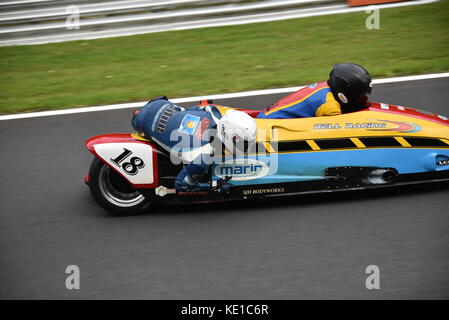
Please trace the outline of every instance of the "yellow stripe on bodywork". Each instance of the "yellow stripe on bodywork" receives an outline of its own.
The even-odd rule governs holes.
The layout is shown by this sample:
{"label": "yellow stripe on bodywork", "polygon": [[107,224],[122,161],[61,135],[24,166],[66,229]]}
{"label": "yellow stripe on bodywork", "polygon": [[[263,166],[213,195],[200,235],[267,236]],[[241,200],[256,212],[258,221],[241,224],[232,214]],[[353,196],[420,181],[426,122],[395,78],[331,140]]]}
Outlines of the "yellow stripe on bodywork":
{"label": "yellow stripe on bodywork", "polygon": [[316,143],[314,140],[306,140],[306,141],[310,147],[314,150],[321,150],[321,149]]}
{"label": "yellow stripe on bodywork", "polygon": [[350,138],[351,141],[359,148],[363,148],[367,147],[359,140],[361,139],[355,138]]}
{"label": "yellow stripe on bodywork", "polygon": [[218,105],[214,105],[216,108],[221,114],[222,115],[223,115],[228,111],[234,108]]}
{"label": "yellow stripe on bodywork", "polygon": [[402,137],[395,137],[396,140],[404,147],[411,147],[411,144],[408,142]]}
{"label": "yellow stripe on bodywork", "polygon": [[143,137],[137,133],[131,133],[131,136],[135,139],[141,141],[150,141],[150,142],[152,141]]}
{"label": "yellow stripe on bodywork", "polygon": [[449,140],[447,139],[440,139],[441,141],[449,145]]}
{"label": "yellow stripe on bodywork", "polygon": [[289,107],[302,102],[308,98],[312,95],[324,89],[328,89],[329,87],[326,86],[326,87],[321,88],[311,93],[305,97],[299,100],[293,102],[284,106],[279,107],[275,108],[274,108],[266,113],[264,114],[268,115],[272,113],[277,111],[282,110]]}
{"label": "yellow stripe on bodywork", "polygon": [[269,142],[263,142],[263,145],[269,153],[274,153],[275,151],[274,149]]}

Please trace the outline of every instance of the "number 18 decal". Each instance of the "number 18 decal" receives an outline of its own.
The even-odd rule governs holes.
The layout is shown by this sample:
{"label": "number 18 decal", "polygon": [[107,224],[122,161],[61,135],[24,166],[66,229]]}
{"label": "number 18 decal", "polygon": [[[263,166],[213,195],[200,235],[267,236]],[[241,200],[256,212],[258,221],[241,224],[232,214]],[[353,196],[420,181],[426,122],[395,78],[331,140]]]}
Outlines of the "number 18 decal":
{"label": "number 18 decal", "polygon": [[132,155],[132,151],[128,150],[129,149],[124,148],[124,151],[114,159],[111,158],[111,161],[115,163],[118,167],[122,167],[125,172],[130,175],[135,175],[137,174],[139,169],[141,169],[145,167],[145,165],[142,159],[138,157],[131,157],[128,162],[122,162],[126,159]]}

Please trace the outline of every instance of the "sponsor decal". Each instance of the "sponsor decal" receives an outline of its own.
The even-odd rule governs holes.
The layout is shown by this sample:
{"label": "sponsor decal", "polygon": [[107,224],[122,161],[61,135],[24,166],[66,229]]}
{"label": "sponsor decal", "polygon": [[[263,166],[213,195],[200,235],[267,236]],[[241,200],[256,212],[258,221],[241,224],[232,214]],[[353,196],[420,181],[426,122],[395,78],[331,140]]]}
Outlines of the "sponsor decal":
{"label": "sponsor decal", "polygon": [[369,129],[380,128],[382,129],[387,127],[386,123],[384,122],[362,122],[360,123],[346,123],[343,125],[338,124],[340,123],[334,123],[316,124],[314,125],[314,129],[318,130],[337,129]]}
{"label": "sponsor decal", "polygon": [[188,114],[186,115],[185,115],[182,121],[178,130],[179,132],[191,135],[194,133],[200,121],[200,117]]}
{"label": "sponsor decal", "polygon": [[348,99],[347,98],[343,93],[339,92],[337,95],[339,99],[343,104],[347,104],[348,103]]}
{"label": "sponsor decal", "polygon": [[195,137],[199,139],[199,140],[203,140],[202,139],[209,126],[211,121],[210,120],[206,118],[202,118],[198,127],[197,126],[197,130],[195,132]]}
{"label": "sponsor decal", "polygon": [[383,129],[387,126],[385,122],[364,122],[362,123],[346,123],[345,125],[345,129]]}
{"label": "sponsor decal", "polygon": [[405,133],[412,133],[417,132],[421,130],[420,126],[416,124],[408,122],[402,122],[387,120],[372,119],[372,121],[380,121],[394,125],[398,126],[394,128],[376,129],[371,128],[367,130],[376,131],[395,131]]}
{"label": "sponsor decal", "polygon": [[275,188],[259,189],[255,189],[243,190],[243,195],[255,195],[268,194],[279,193],[283,193],[285,192],[285,188],[281,187],[282,188]]}
{"label": "sponsor decal", "polygon": [[312,89],[315,88],[318,84],[319,83],[315,83],[310,85],[307,87]]}
{"label": "sponsor decal", "polygon": [[442,166],[449,165],[449,159],[445,159],[447,160],[442,160],[437,162],[437,166],[438,165]]}
{"label": "sponsor decal", "polygon": [[267,175],[269,171],[269,167],[264,162],[253,159],[232,159],[225,162],[215,167],[214,172],[215,175],[222,178],[229,176],[236,181],[240,181],[256,179]]}
{"label": "sponsor decal", "polygon": [[314,127],[315,130],[330,129],[342,129],[342,127],[337,123],[333,124],[315,124]]}
{"label": "sponsor decal", "polygon": [[[393,131],[405,133],[412,133],[417,132],[421,130],[420,126],[416,124],[408,122],[402,122],[386,120],[370,119],[370,122],[367,122],[345,123],[342,125],[339,123],[334,123],[314,124],[314,129],[317,130],[340,129],[365,129],[369,131]],[[375,122],[371,122],[372,121],[377,121]]]}

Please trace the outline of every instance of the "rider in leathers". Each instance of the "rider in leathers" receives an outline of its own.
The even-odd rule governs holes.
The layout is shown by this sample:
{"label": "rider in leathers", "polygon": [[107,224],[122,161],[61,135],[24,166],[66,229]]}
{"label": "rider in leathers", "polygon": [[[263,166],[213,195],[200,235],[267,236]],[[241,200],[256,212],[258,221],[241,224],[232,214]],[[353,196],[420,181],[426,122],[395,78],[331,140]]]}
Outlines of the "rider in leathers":
{"label": "rider in leathers", "polygon": [[199,106],[186,109],[172,103],[165,97],[159,97],[148,102],[139,112],[135,114],[131,124],[139,134],[151,139],[177,159],[185,164],[175,179],[175,187],[177,191],[193,191],[208,190],[211,185],[199,183],[200,179],[208,172],[209,167],[213,162],[213,156],[216,149],[222,144],[232,153],[236,153],[240,148],[254,143],[256,136],[256,129],[255,120],[245,113],[237,110],[230,110],[222,113],[218,108],[212,105]]}
{"label": "rider in leathers", "polygon": [[298,118],[321,116],[332,116],[352,112],[366,108],[368,98],[371,92],[371,76],[362,66],[350,63],[341,63],[335,65],[332,70],[328,81],[320,82],[307,86],[285,97],[267,108],[258,115],[258,118],[273,119]]}

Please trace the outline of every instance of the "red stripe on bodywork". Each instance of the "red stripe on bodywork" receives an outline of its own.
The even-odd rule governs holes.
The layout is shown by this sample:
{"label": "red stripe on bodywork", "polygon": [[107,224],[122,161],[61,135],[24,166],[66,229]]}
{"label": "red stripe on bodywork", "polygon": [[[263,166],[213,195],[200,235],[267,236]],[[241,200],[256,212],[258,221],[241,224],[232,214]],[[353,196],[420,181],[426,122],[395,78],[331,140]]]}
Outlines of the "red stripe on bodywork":
{"label": "red stripe on bodywork", "polygon": [[405,110],[400,110],[398,106],[394,105],[388,105],[389,109],[382,109],[380,103],[370,102],[370,107],[366,110],[380,112],[395,114],[399,115],[408,116],[432,122],[443,125],[449,126],[449,120],[445,120],[441,119],[436,115],[429,115],[422,113],[417,110],[412,108],[402,107]]}
{"label": "red stripe on bodywork", "polygon": [[[154,144],[144,141],[137,140],[132,137],[131,134],[105,134],[101,135],[95,136],[86,140],[85,145],[88,150],[103,162],[128,181],[133,187],[137,189],[154,188],[158,186],[158,173],[157,150]],[[94,146],[99,144],[103,144],[106,143],[133,143],[149,145],[152,147],[153,173],[153,180],[154,180],[152,184],[134,184],[121,172],[116,169],[109,164],[98,155],[95,150]]]}

